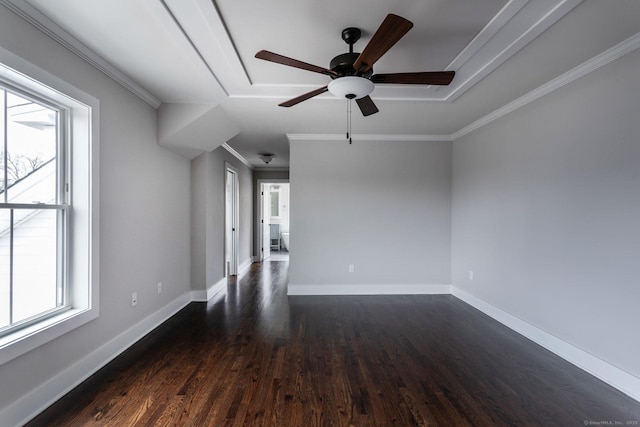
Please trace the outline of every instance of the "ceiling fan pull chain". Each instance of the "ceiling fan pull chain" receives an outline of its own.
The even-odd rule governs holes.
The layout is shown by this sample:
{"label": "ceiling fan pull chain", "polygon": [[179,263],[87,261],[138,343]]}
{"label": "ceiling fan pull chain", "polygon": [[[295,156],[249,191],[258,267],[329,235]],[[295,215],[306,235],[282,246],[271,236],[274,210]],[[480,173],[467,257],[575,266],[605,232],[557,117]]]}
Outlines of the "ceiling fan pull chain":
{"label": "ceiling fan pull chain", "polygon": [[346,139],[349,140],[350,136],[350,132],[349,127],[350,123],[349,118],[349,114],[350,100],[347,100],[347,107],[346,111],[347,115],[346,116]]}
{"label": "ceiling fan pull chain", "polygon": [[347,112],[348,116],[347,135],[347,139],[349,140],[349,144],[352,144],[352,137],[351,139],[352,131],[352,120],[351,116],[352,106],[352,101],[353,100],[349,99],[347,100],[348,104]]}

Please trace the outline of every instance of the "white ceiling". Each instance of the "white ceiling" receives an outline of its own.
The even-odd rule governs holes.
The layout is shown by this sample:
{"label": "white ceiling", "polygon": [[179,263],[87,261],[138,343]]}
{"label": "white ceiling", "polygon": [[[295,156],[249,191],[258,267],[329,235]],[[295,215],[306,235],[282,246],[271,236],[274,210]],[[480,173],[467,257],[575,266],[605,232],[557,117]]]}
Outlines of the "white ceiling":
{"label": "white ceiling", "polygon": [[257,158],[260,151],[277,154],[270,167],[288,166],[288,134],[343,135],[346,129],[346,103],[327,93],[287,109],[276,104],[329,83],[329,77],[253,58],[261,48],[327,68],[332,57],[349,50],[340,35],[343,28],[354,26],[362,29],[363,36],[354,49],[360,51],[389,12],[411,19],[415,26],[374,67],[377,73],[454,70],[457,76],[449,87],[378,85],[371,95],[381,112],[365,118],[353,112],[353,132],[359,134],[431,139],[444,135],[446,139],[472,123],[640,32],[640,2],[636,0],[425,0],[394,2],[355,0],[292,1],[288,0],[70,0],[0,0],[4,4],[77,52],[153,106],[177,103],[211,105],[240,131],[227,144],[255,166],[266,166]]}

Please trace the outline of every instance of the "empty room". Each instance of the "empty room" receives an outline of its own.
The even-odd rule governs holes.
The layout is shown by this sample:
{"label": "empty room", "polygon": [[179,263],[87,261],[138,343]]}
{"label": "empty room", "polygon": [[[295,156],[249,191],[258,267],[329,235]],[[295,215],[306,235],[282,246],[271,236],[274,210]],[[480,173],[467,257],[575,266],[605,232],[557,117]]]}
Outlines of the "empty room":
{"label": "empty room", "polygon": [[0,426],[531,426],[638,425],[640,421],[640,279],[640,84],[640,3],[636,0],[437,0],[396,2],[177,0],[0,0]]}

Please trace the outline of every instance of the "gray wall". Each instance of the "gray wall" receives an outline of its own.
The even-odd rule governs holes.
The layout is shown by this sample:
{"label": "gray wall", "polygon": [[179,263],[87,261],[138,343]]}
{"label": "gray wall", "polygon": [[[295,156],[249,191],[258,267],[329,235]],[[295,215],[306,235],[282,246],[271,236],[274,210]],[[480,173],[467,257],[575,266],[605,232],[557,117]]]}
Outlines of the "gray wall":
{"label": "gray wall", "polygon": [[[344,141],[292,141],[290,154],[291,162],[291,224],[290,285],[389,285],[388,292],[398,285],[450,284],[450,244],[451,144],[438,142],[356,141],[351,145]],[[348,264],[355,264],[355,273],[348,273]]]}
{"label": "gray wall", "polygon": [[[640,52],[636,51],[456,141],[453,153],[453,284],[458,287],[640,378],[640,342],[638,338],[640,289],[637,272],[640,253],[640,86],[637,79],[640,74]],[[474,281],[469,281],[468,270],[474,270]]]}
{"label": "gray wall", "polygon": [[[207,218],[207,201],[208,187],[214,184],[208,183],[207,176],[207,165],[208,157],[206,152],[191,160],[191,272],[191,289],[206,291],[208,284],[212,284],[207,281],[207,256],[206,252],[207,236],[206,230]],[[221,185],[225,185],[223,180]]]}
{"label": "gray wall", "polygon": [[[52,341],[0,366],[0,412],[107,342],[176,299],[190,292],[189,243],[190,215],[190,165],[188,161],[156,145],[156,114],[154,109],[0,5],[0,45],[6,49],[99,99],[100,107],[100,317]],[[133,291],[138,291],[138,305],[131,308],[130,299]],[[156,283],[163,281],[163,294],[157,295]]]}
{"label": "gray wall", "polygon": [[205,152],[192,161],[192,227],[191,231],[192,241],[192,286],[194,290],[205,290],[215,284],[224,277],[225,240],[225,161],[238,169],[239,193],[239,266],[251,262],[253,195],[253,179],[251,170],[222,147],[220,147],[211,152]]}

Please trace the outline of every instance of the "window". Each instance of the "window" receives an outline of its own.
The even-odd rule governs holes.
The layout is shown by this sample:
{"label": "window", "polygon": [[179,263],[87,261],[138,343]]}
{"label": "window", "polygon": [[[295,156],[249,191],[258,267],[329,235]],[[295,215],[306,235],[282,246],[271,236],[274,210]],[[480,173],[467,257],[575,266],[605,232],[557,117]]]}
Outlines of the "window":
{"label": "window", "polygon": [[270,192],[270,209],[271,217],[276,217],[276,218],[280,217],[279,206],[279,186],[272,186]]}
{"label": "window", "polygon": [[65,147],[61,121],[64,112],[62,108],[21,92],[5,84],[0,86],[0,314],[0,336],[9,333],[16,328],[26,326],[67,307],[65,265],[67,257],[66,234],[67,205],[65,187]]}
{"label": "window", "polygon": [[98,314],[98,200],[98,132],[99,102],[93,97],[0,47],[0,364],[5,363],[96,318]]}

